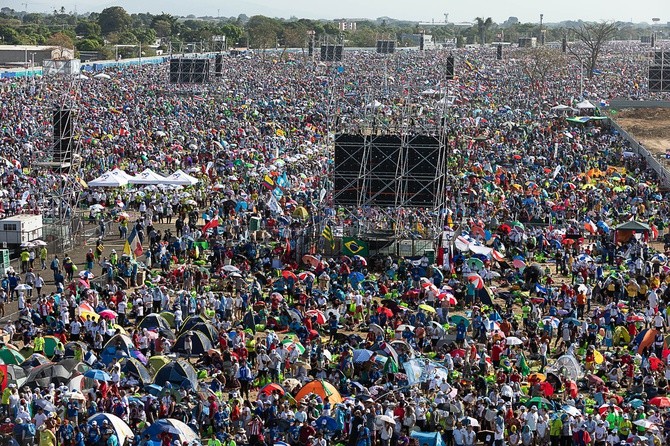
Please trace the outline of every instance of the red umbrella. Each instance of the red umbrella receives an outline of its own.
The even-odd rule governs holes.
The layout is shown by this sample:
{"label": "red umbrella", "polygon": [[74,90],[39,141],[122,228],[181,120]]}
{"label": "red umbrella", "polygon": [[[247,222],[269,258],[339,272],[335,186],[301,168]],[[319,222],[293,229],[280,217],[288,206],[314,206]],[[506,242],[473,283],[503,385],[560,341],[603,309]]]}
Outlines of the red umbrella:
{"label": "red umbrella", "polygon": [[283,270],[285,271],[282,271],[282,277],[285,279],[293,279],[294,281],[298,281],[298,277],[291,271],[287,270]]}
{"label": "red umbrella", "polygon": [[285,391],[279,384],[275,383],[270,383],[265,386],[261,389],[260,389],[259,393],[263,393],[267,395],[268,395],[274,392],[274,391],[278,391],[282,397],[285,393]]}
{"label": "red umbrella", "polygon": [[464,358],[466,354],[466,351],[463,349],[456,349],[454,350],[453,350],[449,353],[453,356],[451,357],[460,357]]}
{"label": "red umbrella", "polygon": [[317,319],[317,323],[320,325],[325,324],[327,320],[325,316],[321,311],[317,310],[310,310],[305,312],[305,315],[311,318],[315,316],[316,316]]}
{"label": "red umbrella", "polygon": [[311,278],[313,281],[315,278],[315,274],[309,271],[305,271],[298,274],[298,278],[302,281],[304,281],[308,278]]}
{"label": "red umbrella", "polygon": [[600,406],[598,410],[600,415],[602,416],[607,413],[608,413],[611,408],[615,413],[621,414],[623,413],[622,409],[618,406],[613,404],[602,404],[604,405]]}
{"label": "red umbrella", "polygon": [[649,400],[649,404],[656,406],[660,408],[666,408],[670,407],[670,398],[666,397],[659,396],[653,398]]}
{"label": "red umbrella", "polygon": [[651,369],[655,371],[655,370],[659,370],[664,364],[662,360],[656,357],[651,357],[653,358],[649,358],[649,361]]}
{"label": "red umbrella", "polygon": [[474,273],[472,273],[468,275],[468,280],[469,282],[474,284],[476,289],[483,289],[484,287],[484,281],[482,277],[478,274]]}
{"label": "red umbrella", "polygon": [[307,264],[314,267],[315,268],[319,266],[320,260],[315,257],[311,255],[304,255],[302,258],[303,263]]}
{"label": "red umbrella", "polygon": [[377,313],[380,314],[385,314],[388,318],[393,317],[393,312],[390,308],[384,307],[382,306],[377,309]]}
{"label": "red umbrella", "polygon": [[627,319],[628,322],[644,322],[645,320],[646,319],[642,316],[635,314],[633,314],[627,317]]}

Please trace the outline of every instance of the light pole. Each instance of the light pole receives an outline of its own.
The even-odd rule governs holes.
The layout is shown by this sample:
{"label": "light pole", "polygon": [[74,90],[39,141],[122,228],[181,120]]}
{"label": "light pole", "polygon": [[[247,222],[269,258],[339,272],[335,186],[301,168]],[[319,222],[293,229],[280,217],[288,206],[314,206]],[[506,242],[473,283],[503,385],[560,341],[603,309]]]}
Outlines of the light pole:
{"label": "light pole", "polygon": [[543,23],[543,14],[540,14],[540,45],[543,46],[545,42],[544,42]]}

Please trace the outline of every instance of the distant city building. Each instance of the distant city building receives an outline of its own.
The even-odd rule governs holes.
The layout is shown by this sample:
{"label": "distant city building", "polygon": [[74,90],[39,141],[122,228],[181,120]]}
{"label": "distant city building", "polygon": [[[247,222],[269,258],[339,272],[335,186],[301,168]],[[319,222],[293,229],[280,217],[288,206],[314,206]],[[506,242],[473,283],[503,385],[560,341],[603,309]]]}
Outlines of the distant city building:
{"label": "distant city building", "polygon": [[356,31],[357,27],[357,22],[349,21],[340,21],[342,22],[338,22],[338,27],[340,31]]}

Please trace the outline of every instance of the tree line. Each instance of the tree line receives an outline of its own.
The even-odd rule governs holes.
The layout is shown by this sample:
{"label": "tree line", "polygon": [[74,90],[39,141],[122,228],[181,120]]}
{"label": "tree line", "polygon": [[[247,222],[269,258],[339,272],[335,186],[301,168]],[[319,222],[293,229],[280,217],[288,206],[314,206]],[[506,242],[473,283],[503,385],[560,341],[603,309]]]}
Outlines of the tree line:
{"label": "tree line", "polygon": [[[85,16],[66,11],[63,7],[48,14],[17,12],[5,7],[0,10],[0,44],[48,44],[74,48],[79,51],[96,51],[108,59],[117,54],[122,57],[137,57],[141,45],[143,55],[153,55],[156,49],[175,52],[190,51],[212,51],[221,49],[220,36],[224,36],[229,47],[247,47],[255,49],[286,48],[307,48],[310,32],[318,43],[325,35],[352,47],[373,47],[378,39],[396,39],[400,46],[416,46],[416,39],[402,39],[423,32],[432,35],[435,42],[451,40],[460,45],[489,43],[493,41],[516,42],[519,37],[531,36],[538,37],[543,33],[547,42],[560,41],[566,36],[582,41],[583,22],[564,22],[560,25],[545,25],[542,30],[537,23],[521,23],[513,19],[499,25],[490,18],[475,17],[471,26],[457,26],[453,24],[438,26],[423,26],[415,22],[384,19],[357,21],[356,31],[339,31],[337,21],[314,20],[294,18],[280,19],[259,15],[248,17],[243,14],[237,17],[213,18],[178,17],[165,13],[155,15],[147,13],[130,14],[121,6],[113,6]],[[625,23],[615,23],[608,29],[607,38],[632,40],[649,33],[648,29]],[[132,46],[118,48],[117,44]]]}

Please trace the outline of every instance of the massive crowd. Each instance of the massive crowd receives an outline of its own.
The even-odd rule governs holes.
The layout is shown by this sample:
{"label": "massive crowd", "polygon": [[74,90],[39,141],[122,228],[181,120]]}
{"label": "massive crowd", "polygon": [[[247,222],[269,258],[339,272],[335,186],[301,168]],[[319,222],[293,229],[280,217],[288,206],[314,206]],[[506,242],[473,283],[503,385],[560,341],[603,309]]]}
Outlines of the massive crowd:
{"label": "massive crowd", "polygon": [[[99,237],[79,263],[75,254],[50,255],[44,247],[23,250],[22,271],[10,272],[2,285],[2,302],[18,300],[19,314],[4,326],[0,436],[6,444],[51,446],[144,445],[331,445],[564,445],[665,445],[670,434],[666,332],[669,271],[663,240],[670,213],[661,181],[584,99],[596,105],[618,96],[646,98],[639,47],[608,45],[600,75],[579,80],[579,66],[572,62],[549,79],[532,82],[518,65],[495,61],[493,52],[474,48],[457,50],[458,79],[444,80],[444,52],[401,52],[389,57],[350,52],[341,66],[255,56],[226,58],[223,78],[199,87],[168,85],[165,65],[108,70],[110,79],[81,79],[73,92],[79,104],[81,159],[74,173],[84,184],[115,168],[134,176],[148,169],[166,175],[181,169],[199,181],[191,186],[160,184],[114,188],[85,187],[76,206],[52,198],[63,177],[33,166],[49,155],[50,111],[62,95],[50,79],[1,84],[3,212],[84,213]],[[435,132],[443,121],[449,150],[446,210],[400,210],[340,209],[332,200],[332,129],[362,129],[373,119],[379,131],[402,128],[409,109],[414,131]],[[437,254],[405,257],[334,252],[333,228],[358,226],[381,229],[402,225],[418,236],[437,238]],[[594,117],[586,122],[569,118],[573,113]],[[436,218],[444,232],[430,235]],[[450,108],[438,102],[453,95]],[[109,248],[118,239],[125,249]]]}

